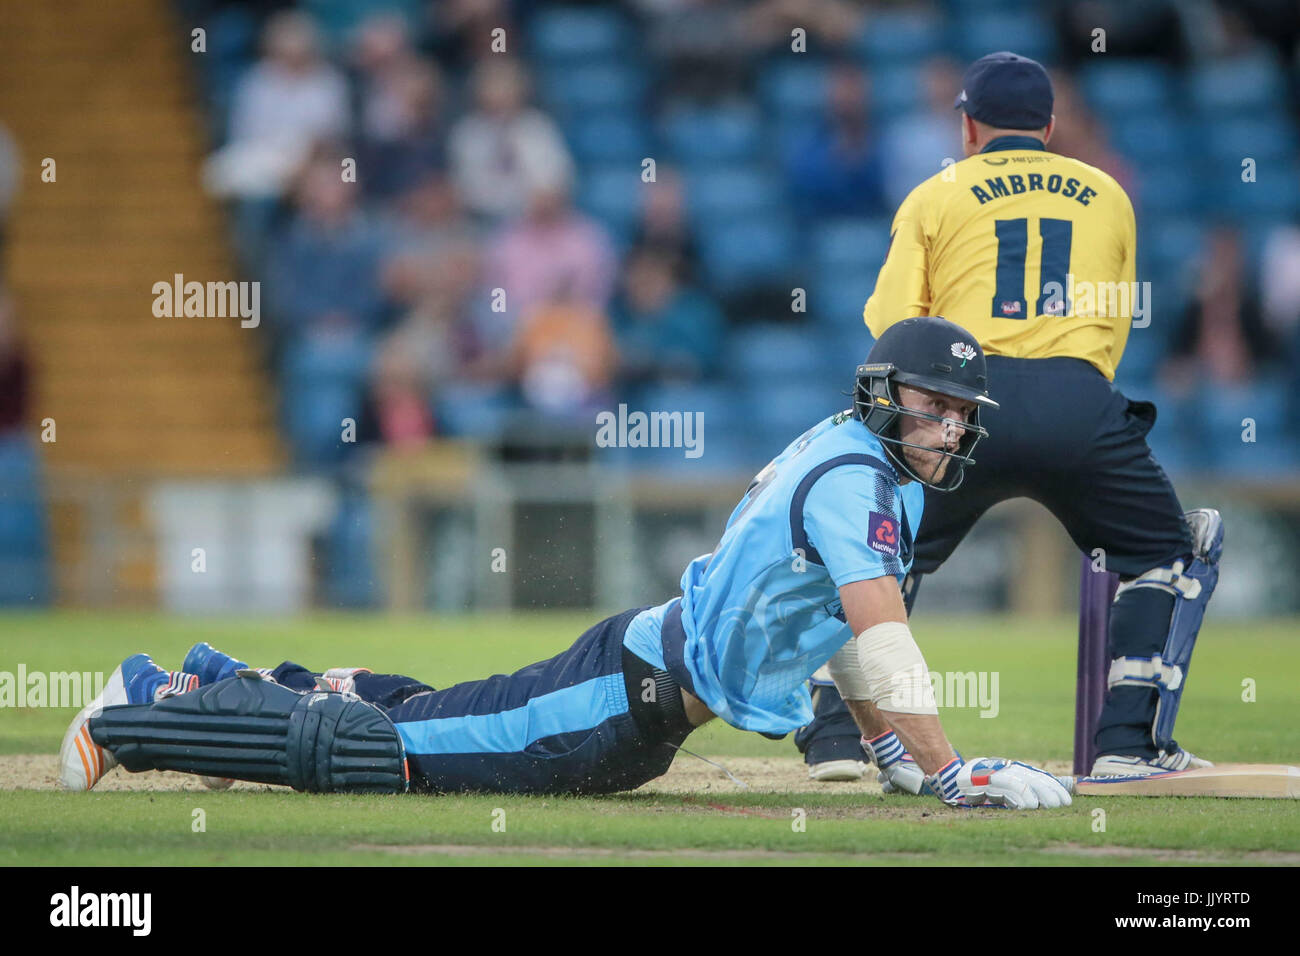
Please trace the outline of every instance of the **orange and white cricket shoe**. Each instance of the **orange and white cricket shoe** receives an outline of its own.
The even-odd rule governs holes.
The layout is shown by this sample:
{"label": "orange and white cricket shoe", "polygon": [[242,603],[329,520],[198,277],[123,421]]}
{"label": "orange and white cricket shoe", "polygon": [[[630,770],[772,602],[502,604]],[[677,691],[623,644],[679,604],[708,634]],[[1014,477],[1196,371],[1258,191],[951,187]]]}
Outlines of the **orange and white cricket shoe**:
{"label": "orange and white cricket shoe", "polygon": [[192,674],[165,671],[144,653],[127,657],[111,674],[100,695],[83,707],[71,723],[64,737],[60,752],[60,782],[65,789],[84,791],[93,788],[104,775],[118,765],[112,753],[96,744],[92,739],[89,723],[107,707],[147,703],[162,698],[188,692],[199,686],[198,676]]}
{"label": "orange and white cricket shoe", "polygon": [[82,791],[92,789],[103,776],[118,764],[112,753],[92,741],[89,726],[90,719],[99,715],[106,706],[128,704],[123,668],[133,659],[129,659],[113,671],[100,695],[84,706],[73,720],[64,736],[60,752],[60,782],[64,789]]}

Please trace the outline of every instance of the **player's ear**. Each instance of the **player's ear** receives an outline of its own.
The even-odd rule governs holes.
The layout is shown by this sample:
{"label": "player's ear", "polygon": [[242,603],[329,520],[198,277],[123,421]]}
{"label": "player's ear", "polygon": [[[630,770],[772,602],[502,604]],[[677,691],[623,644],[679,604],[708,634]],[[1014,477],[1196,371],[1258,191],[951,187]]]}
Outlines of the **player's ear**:
{"label": "player's ear", "polygon": [[1050,140],[1055,128],[1055,117],[1054,113],[1050,118],[1047,126],[1044,131],[1043,142],[1045,146]]}

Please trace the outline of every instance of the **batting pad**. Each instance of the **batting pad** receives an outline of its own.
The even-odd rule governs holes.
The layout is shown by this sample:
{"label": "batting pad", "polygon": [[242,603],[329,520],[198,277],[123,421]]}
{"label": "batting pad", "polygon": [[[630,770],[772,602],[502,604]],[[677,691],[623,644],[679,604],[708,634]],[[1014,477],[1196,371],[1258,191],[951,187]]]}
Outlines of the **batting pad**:
{"label": "batting pad", "polygon": [[143,705],[110,707],[89,721],[92,740],[111,751],[124,768],[132,772],[156,769],[282,785],[309,792],[403,792],[408,785],[404,747],[393,723],[382,710],[349,694],[316,692],[303,695],[270,681],[239,675],[178,696]]}

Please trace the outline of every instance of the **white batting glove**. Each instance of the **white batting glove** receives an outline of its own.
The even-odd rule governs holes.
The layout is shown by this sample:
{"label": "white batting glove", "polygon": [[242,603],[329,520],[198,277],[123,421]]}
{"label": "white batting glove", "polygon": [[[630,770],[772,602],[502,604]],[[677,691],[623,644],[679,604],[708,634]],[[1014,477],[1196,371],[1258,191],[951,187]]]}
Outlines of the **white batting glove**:
{"label": "white batting glove", "polygon": [[1011,809],[1043,809],[1069,806],[1072,802],[1069,792],[1056,777],[1033,766],[1003,758],[978,758],[965,762],[958,756],[926,780],[945,802],[954,806],[993,806]]}
{"label": "white batting glove", "polygon": [[901,793],[935,795],[934,791],[927,785],[925,775],[891,729],[873,739],[861,738],[861,745],[871,760],[879,769],[878,780],[884,793]]}

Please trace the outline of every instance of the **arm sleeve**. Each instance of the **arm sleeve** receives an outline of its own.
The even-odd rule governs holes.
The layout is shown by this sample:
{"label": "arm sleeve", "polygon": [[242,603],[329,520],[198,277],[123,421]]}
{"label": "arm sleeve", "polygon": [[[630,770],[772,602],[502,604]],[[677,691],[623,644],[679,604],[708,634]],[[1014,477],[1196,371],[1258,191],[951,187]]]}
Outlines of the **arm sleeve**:
{"label": "arm sleeve", "polygon": [[867,465],[846,465],[832,469],[817,480],[804,502],[803,513],[804,531],[837,588],[855,581],[903,575],[901,506],[894,482]]}
{"label": "arm sleeve", "polygon": [[873,335],[878,337],[891,325],[906,318],[931,314],[931,297],[928,276],[928,242],[921,220],[920,204],[914,191],[901,205],[892,223],[890,246],[873,291],[864,308],[864,321]]}

